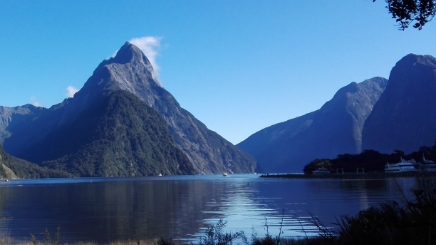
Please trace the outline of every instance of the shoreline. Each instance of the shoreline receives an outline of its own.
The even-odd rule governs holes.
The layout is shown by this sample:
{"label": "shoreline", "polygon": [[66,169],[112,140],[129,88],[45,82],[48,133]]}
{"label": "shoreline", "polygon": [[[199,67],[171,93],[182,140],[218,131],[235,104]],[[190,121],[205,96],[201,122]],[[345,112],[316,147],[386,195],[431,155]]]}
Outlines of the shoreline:
{"label": "shoreline", "polygon": [[414,177],[427,178],[436,177],[436,172],[424,172],[418,171],[420,172],[408,172],[386,173],[341,173],[319,174],[298,174],[286,173],[262,174],[259,178],[283,178],[306,179],[380,179],[393,178]]}

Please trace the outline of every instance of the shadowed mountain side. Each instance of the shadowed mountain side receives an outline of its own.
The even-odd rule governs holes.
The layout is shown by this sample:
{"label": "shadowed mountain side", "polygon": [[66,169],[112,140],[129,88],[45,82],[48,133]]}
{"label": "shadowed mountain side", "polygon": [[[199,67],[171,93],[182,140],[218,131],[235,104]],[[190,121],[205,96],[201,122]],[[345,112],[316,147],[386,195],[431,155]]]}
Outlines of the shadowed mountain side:
{"label": "shadowed mountain side", "polygon": [[237,145],[241,149],[253,155],[262,169],[268,172],[302,172],[303,166],[315,158],[330,158],[345,153],[360,153],[362,141],[361,133],[365,119],[367,118],[376,102],[386,86],[387,79],[376,77],[360,83],[352,83],[340,89],[331,100],[324,104],[322,108],[318,110],[297,118],[271,126],[256,133]]}
{"label": "shadowed mountain side", "polygon": [[363,130],[363,149],[371,149],[379,151],[383,153],[389,153],[395,150],[399,150],[407,152],[411,152],[422,146],[428,146],[433,145],[436,139],[436,58],[428,55],[425,56],[410,54],[400,60],[391,71],[388,86],[374,107],[374,109],[366,121]]}
{"label": "shadowed mountain side", "polygon": [[4,140],[9,137],[14,133],[21,130],[22,124],[32,120],[36,118],[42,114],[47,109],[42,107],[36,107],[32,105],[28,104],[28,105],[13,107],[6,107],[0,106],[0,143],[3,144]]}
{"label": "shadowed mountain side", "polygon": [[54,170],[43,167],[37,165],[15,157],[11,156],[4,151],[2,146],[0,144],[0,179],[28,178],[43,178],[66,177],[72,176],[68,173],[61,171]]}
{"label": "shadowed mountain side", "polygon": [[[54,159],[50,149],[39,152],[35,149],[42,149],[42,142],[47,145],[54,145],[49,141],[52,137],[58,139],[57,134],[67,134],[63,130],[70,127],[71,123],[76,121],[84,111],[93,106],[100,97],[120,90],[131,93],[160,114],[168,126],[169,131],[177,146],[190,160],[197,172],[202,173],[220,173],[224,172],[245,173],[255,172],[256,164],[254,159],[209,129],[192,115],[181,107],[171,94],[159,85],[154,78],[154,71],[146,56],[134,45],[127,43],[117,52],[115,57],[103,61],[95,70],[82,89],[74,95],[74,98],[66,99],[62,103],[55,105],[41,113],[37,120],[28,120],[20,126],[20,128],[4,141],[5,150],[13,155],[28,158],[36,158],[30,152],[38,153],[39,162]],[[59,152],[66,152],[70,146],[64,144],[65,150],[56,147]],[[96,173],[87,169],[86,174]],[[43,153],[49,155],[43,157]],[[60,153],[56,153],[58,158]]]}
{"label": "shadowed mountain side", "polygon": [[301,137],[301,133],[308,129],[311,125],[314,117],[317,111],[298,117],[266,128],[252,135],[248,138],[237,145],[241,149],[252,155],[256,160],[263,171],[272,172],[282,172],[281,169],[289,169],[290,164],[287,164],[293,159],[298,158],[300,153],[303,149],[299,148],[304,144],[300,144],[305,139]]}
{"label": "shadowed mountain side", "polygon": [[177,145],[189,158],[198,172],[203,173],[220,173],[224,172],[245,173],[253,173],[256,167],[256,163],[254,159],[214,132],[210,130],[190,113],[181,107],[174,97],[167,91],[159,85],[154,78],[154,72],[152,67],[146,56],[135,46],[127,42],[117,53],[115,57],[104,61],[97,68],[81,90],[77,93],[76,97],[82,101],[92,101],[92,98],[102,92],[116,90],[125,90],[134,94],[141,100],[158,112],[167,122],[169,130]]}
{"label": "shadowed mountain side", "polygon": [[74,120],[53,131],[37,144],[33,145],[20,154],[25,158],[54,169],[64,170],[79,176],[139,176],[163,174],[192,174],[196,172],[188,159],[176,146],[162,117],[132,94],[126,91],[118,90],[103,96],[94,101],[93,105],[86,109]]}

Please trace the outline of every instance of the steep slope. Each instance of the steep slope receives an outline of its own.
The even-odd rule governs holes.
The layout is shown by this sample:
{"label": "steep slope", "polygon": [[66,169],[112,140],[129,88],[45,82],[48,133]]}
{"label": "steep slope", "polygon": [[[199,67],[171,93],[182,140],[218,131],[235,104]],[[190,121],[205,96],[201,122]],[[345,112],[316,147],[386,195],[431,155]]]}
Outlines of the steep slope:
{"label": "steep slope", "polygon": [[53,177],[68,177],[72,176],[68,173],[61,171],[54,170],[42,167],[37,165],[15,157],[11,156],[4,151],[2,146],[0,144],[0,179],[28,178],[46,178]]}
{"label": "steep slope", "polygon": [[16,132],[4,141],[5,150],[11,154],[28,159],[33,159],[32,152],[38,154],[37,162],[53,159],[50,155],[50,150],[43,150],[42,144],[48,144],[55,135],[59,134],[69,127],[70,123],[78,120],[84,111],[89,108],[103,95],[110,94],[114,91],[122,90],[133,94],[147,105],[151,107],[163,117],[171,135],[177,145],[193,164],[196,170],[201,173],[219,173],[226,172],[242,173],[255,172],[256,163],[254,159],[209,129],[192,115],[181,107],[171,94],[159,85],[154,78],[154,73],[148,58],[135,46],[127,42],[117,53],[115,57],[105,60],[99,65],[80,91],[73,98],[67,99],[45,111],[36,120],[28,121],[20,126],[20,130]]}
{"label": "steep slope", "polygon": [[386,85],[387,80],[383,78],[377,77],[358,83],[352,83],[340,89],[331,100],[326,103],[318,110],[297,118],[292,119],[269,127],[254,134],[239,144],[238,147],[254,156],[260,166],[264,171],[271,172],[302,172],[303,166],[315,158],[330,158],[343,153],[359,153],[361,149],[361,133],[365,121]]}
{"label": "steep slope", "polygon": [[280,123],[268,127],[259,131],[237,145],[241,149],[250,154],[254,157],[263,171],[272,172],[281,172],[293,168],[292,164],[288,164],[291,158],[295,158],[295,155],[302,151],[300,142],[304,140],[301,136],[312,124],[315,116],[318,111],[315,111],[299,117]]}
{"label": "steep slope", "polygon": [[159,85],[154,78],[154,72],[152,67],[146,56],[135,46],[127,42],[117,53],[115,57],[108,60],[103,61],[94,72],[93,76],[89,78],[83,88],[75,97],[79,98],[83,101],[89,101],[98,94],[102,92],[121,89],[133,93],[141,100],[158,112],[165,120],[167,123],[171,134],[179,148],[186,154],[191,161],[198,172],[203,173],[220,173],[224,172],[245,173],[255,172],[256,164],[254,159],[234,146],[216,133],[210,130],[190,113],[182,108],[171,94]]}
{"label": "steep slope", "polygon": [[34,119],[41,115],[42,112],[48,109],[45,108],[32,106],[34,105],[28,105],[13,107],[6,107],[0,106],[0,143],[3,144],[4,140],[9,137],[15,132],[20,130],[22,124]]}
{"label": "steep slope", "polygon": [[374,107],[373,111],[366,121],[363,130],[363,149],[373,149],[385,153],[390,153],[396,150],[401,150],[407,152],[412,152],[422,146],[428,146],[433,145],[436,139],[436,59],[431,56],[425,56],[410,54],[400,60],[391,71],[387,88]]}
{"label": "steep slope", "polygon": [[78,176],[139,176],[163,174],[195,174],[194,168],[187,158],[176,146],[168,131],[166,124],[162,117],[132,94],[122,90],[118,90],[99,97],[74,120],[53,131],[38,144],[33,145],[20,154],[25,158],[51,168],[70,172]]}

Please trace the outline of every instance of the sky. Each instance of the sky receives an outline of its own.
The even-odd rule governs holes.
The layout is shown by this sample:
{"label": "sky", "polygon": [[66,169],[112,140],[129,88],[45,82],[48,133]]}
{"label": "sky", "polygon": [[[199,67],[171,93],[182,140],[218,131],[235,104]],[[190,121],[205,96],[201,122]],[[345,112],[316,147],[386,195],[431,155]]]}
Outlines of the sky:
{"label": "sky", "polygon": [[49,107],[62,101],[81,88],[101,61],[111,57],[127,40],[140,45],[155,67],[157,76],[162,86],[172,94],[181,105],[209,128],[235,144],[240,142],[261,129],[305,114],[318,109],[334,95],[336,91],[352,82],[360,82],[376,76],[389,77],[390,71],[397,61],[409,53],[436,56],[436,20],[427,24],[421,31],[411,28],[401,32],[385,7],[385,1],[359,0],[304,0],[173,0],[139,1],[85,0],[65,1],[1,0],[0,5],[0,105],[9,107],[27,104]]}

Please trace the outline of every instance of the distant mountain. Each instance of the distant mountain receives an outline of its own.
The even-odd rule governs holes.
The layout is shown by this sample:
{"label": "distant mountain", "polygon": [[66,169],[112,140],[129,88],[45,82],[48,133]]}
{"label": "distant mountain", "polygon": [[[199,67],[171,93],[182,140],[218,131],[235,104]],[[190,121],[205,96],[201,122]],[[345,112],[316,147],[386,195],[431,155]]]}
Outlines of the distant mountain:
{"label": "distant mountain", "polygon": [[366,121],[363,130],[363,145],[362,149],[371,149],[386,153],[390,153],[397,149],[409,153],[417,149],[422,146],[433,146],[436,138],[436,60],[434,57],[426,55],[425,56],[410,54],[400,60],[391,71],[388,84],[384,92],[374,107],[373,111]]}
{"label": "distant mountain", "polygon": [[332,158],[344,153],[360,153],[362,144],[362,139],[361,134],[363,126],[373,107],[386,87],[387,79],[376,77],[359,83],[354,82],[340,89],[331,100],[326,103],[318,110],[296,118],[266,128],[252,135],[237,145],[241,149],[249,153],[255,158],[262,169],[267,172],[302,172],[304,165],[317,158]]}
{"label": "distant mountain", "polygon": [[28,105],[13,107],[6,107],[0,106],[0,143],[3,144],[4,140],[9,137],[15,132],[20,130],[20,126],[27,121],[32,120],[40,116],[47,108],[37,107],[28,104]]}
{"label": "distant mountain", "polygon": [[0,144],[0,179],[28,178],[39,178],[68,177],[72,176],[68,173],[61,171],[54,170],[43,167],[37,165],[15,157],[11,156],[4,151],[2,146]]}
{"label": "distant mountain", "polygon": [[[80,91],[75,96],[45,110],[36,118],[24,120],[17,131],[4,131],[11,136],[4,139],[4,147],[7,152],[25,159],[33,159],[36,163],[66,169],[72,165],[76,166],[73,173],[84,175],[112,175],[153,174],[158,169],[170,174],[191,173],[190,167],[179,153],[170,153],[164,149],[157,150],[154,154],[168,153],[173,157],[166,166],[166,161],[160,162],[163,166],[157,168],[155,163],[151,163],[154,167],[143,171],[135,168],[132,173],[127,166],[119,166],[119,171],[111,167],[99,166],[96,162],[102,155],[101,141],[97,142],[102,134],[89,133],[103,129],[90,124],[97,122],[106,126],[104,131],[114,131],[110,127],[118,124],[112,124],[100,118],[90,119],[83,116],[104,98],[114,96],[122,96],[116,100],[123,101],[123,106],[119,111],[129,108],[132,113],[128,115],[123,114],[126,118],[109,118],[108,114],[98,114],[105,117],[105,120],[123,121],[123,127],[115,132],[109,137],[102,139],[116,139],[115,147],[120,147],[124,141],[124,148],[119,156],[119,148],[113,150],[105,159],[112,159],[110,165],[117,160],[127,160],[134,166],[144,160],[140,152],[148,152],[150,149],[138,143],[133,143],[130,135],[134,135],[133,131],[140,134],[137,139],[144,144],[153,144],[148,141],[142,142],[143,139],[151,139],[148,129],[139,127],[132,130],[128,129],[136,121],[146,120],[143,116],[139,119],[134,117],[135,113],[143,113],[139,107],[149,106],[164,118],[158,123],[168,128],[172,140],[161,145],[168,145],[175,144],[186,156],[193,165],[195,170],[200,173],[220,173],[224,172],[245,173],[254,172],[256,165],[255,160],[209,129],[188,112],[181,107],[170,93],[160,86],[155,79],[153,68],[145,55],[134,45],[127,43],[117,52],[115,57],[105,60],[99,65]],[[113,95],[115,91],[127,91],[143,102],[141,106],[131,98],[117,93]],[[179,161],[177,171],[173,165],[175,158]],[[68,141],[60,136],[72,137],[76,141]],[[135,106],[125,105],[125,100],[130,100]],[[152,160],[163,160],[160,156],[153,155]],[[158,136],[162,128],[154,128]],[[78,137],[67,131],[74,129]],[[83,164],[87,165],[91,169],[82,169]],[[81,159],[90,164],[77,163]],[[138,148],[140,148],[139,153],[135,154]],[[170,140],[165,135],[164,140]],[[93,146],[91,151],[89,143]],[[128,163],[118,162],[122,165]],[[100,110],[105,110],[104,105]],[[102,165],[107,163],[98,163]]]}

